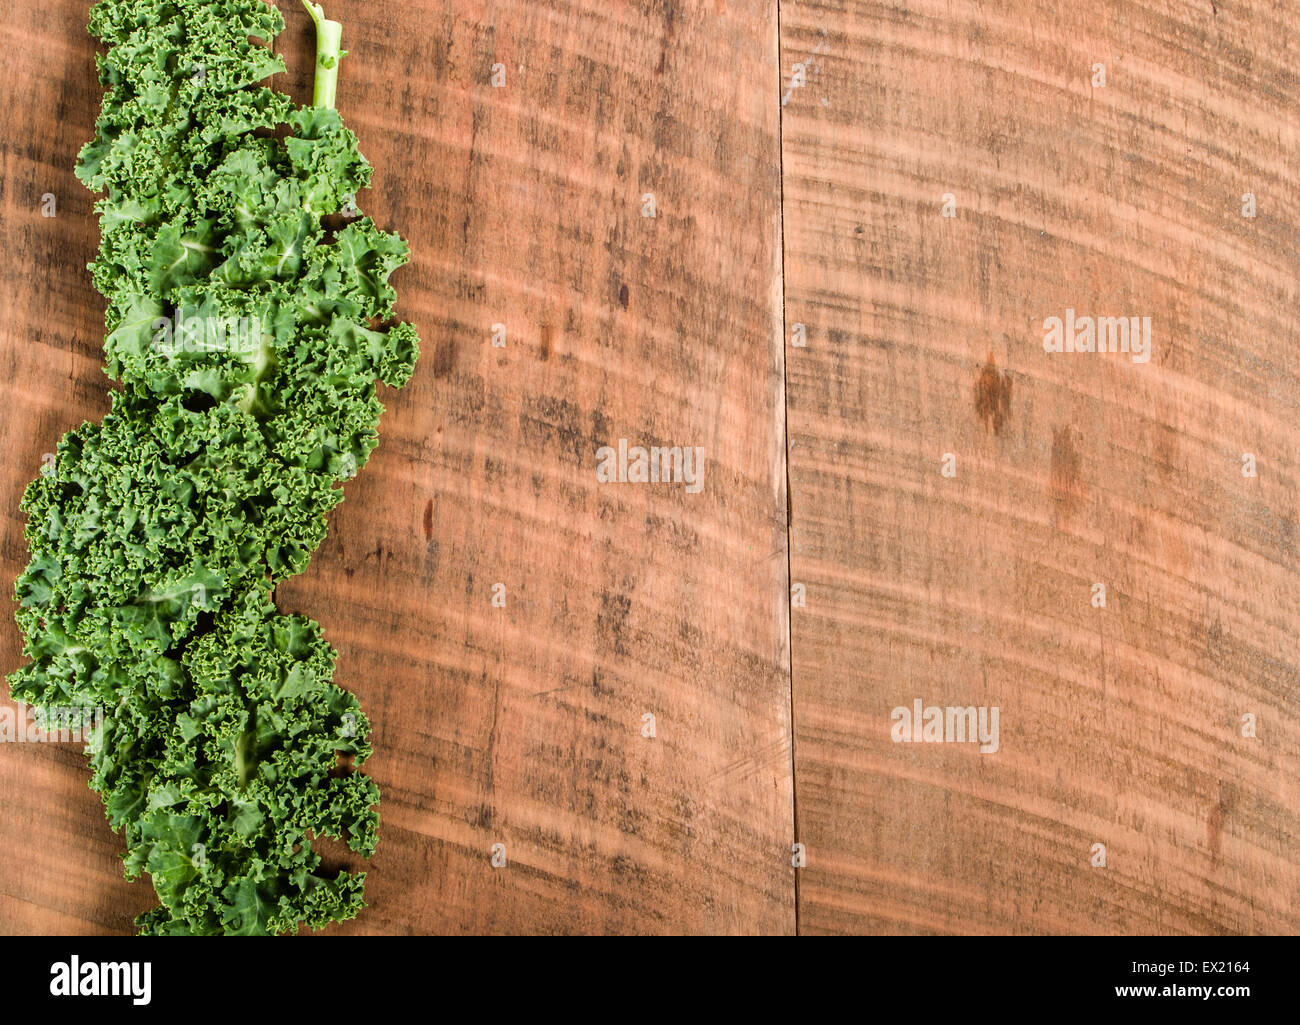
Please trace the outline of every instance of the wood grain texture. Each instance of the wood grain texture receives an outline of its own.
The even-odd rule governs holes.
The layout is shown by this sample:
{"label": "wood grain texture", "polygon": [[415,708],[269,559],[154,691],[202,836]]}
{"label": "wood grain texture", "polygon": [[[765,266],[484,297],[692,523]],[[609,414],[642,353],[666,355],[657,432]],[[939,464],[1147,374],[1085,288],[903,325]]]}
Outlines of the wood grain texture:
{"label": "wood grain texture", "polygon": [[[1296,932],[1300,924],[1297,518],[1300,388],[1297,324],[1297,79],[1286,3],[1132,2],[1062,5],[1021,0],[782,3],[782,67],[787,85],[801,63],[806,85],[792,90],[783,121],[786,321],[807,324],[807,348],[791,348],[788,363],[792,576],[809,594],[792,621],[798,832],[810,859],[799,880],[801,932]],[[1152,317],[1154,357],[1143,366],[1124,354],[1045,353],[1043,321],[1070,308],[1089,315]],[[893,743],[891,710],[920,698],[933,705],[1000,707],[1000,750],[982,755],[970,744]],[[1243,713],[1258,716],[1258,737],[1241,736]],[[1107,845],[1106,868],[1089,864],[1093,843]],[[1258,477],[1243,477],[1242,453],[1257,456]],[[1257,217],[1240,215],[1245,192],[1258,197]],[[1089,601],[1095,582],[1108,587],[1104,610]],[[943,454],[955,455],[956,477],[941,476]],[[943,194],[956,197],[955,218],[942,217]],[[1091,84],[1096,62],[1106,64],[1106,86]]]}
{"label": "wood grain texture", "polygon": [[[381,448],[349,490],[309,571],[277,590],[282,609],[314,616],[340,652],[338,681],[357,693],[373,722],[383,825],[363,916],[333,933],[804,932],[1296,932],[1300,927],[1300,640],[1296,523],[1300,491],[1297,179],[1300,91],[1282,2],[1047,4],[1027,0],[785,1],[771,1],[331,2],[346,31],[340,105],[377,171],[364,210],[411,240],[414,262],[396,278],[402,314],[420,325],[425,351],[410,387],[386,394]],[[71,174],[99,103],[83,2],[0,3],[0,92],[10,104],[0,141],[0,366],[0,559],[8,580],[25,564],[17,499],[58,436],[106,409],[100,302],[82,269],[97,242],[91,200]],[[147,884],[128,884],[80,755],[67,746],[0,745],[0,933],[122,933],[153,898]],[[619,442],[702,446],[705,487],[597,483],[596,450]],[[891,710],[925,704],[999,707],[999,749],[891,742]],[[1044,318],[1078,314],[1152,317],[1154,357],[1043,352]],[[305,12],[285,1],[286,90],[306,101],[313,44]],[[18,664],[16,628],[0,626],[2,668]],[[809,857],[797,876],[788,859],[796,837]],[[790,580],[807,587],[807,606],[790,609]],[[58,195],[59,217],[39,216],[45,191]],[[1258,737],[1241,736],[1242,714],[1258,717]],[[360,867],[335,844],[326,862]]]}
{"label": "wood grain texture", "polygon": [[[328,13],[346,25],[339,105],[377,171],[362,208],[410,239],[414,262],[396,278],[402,314],[421,327],[425,352],[408,389],[387,393],[380,449],[354,483],[308,573],[277,589],[281,609],[313,615],[340,652],[337,680],[357,694],[376,728],[370,771],[382,788],[380,847],[369,865],[368,911],[336,932],[792,932],[794,923],[784,480],[776,12],[773,4],[333,2]],[[25,561],[14,506],[60,432],[104,408],[98,305],[81,267],[94,249],[90,202],[70,174],[97,102],[83,4],[54,3],[57,19],[3,4],[11,39],[1,73],[14,116],[4,135],[5,359],[4,567],[10,579]],[[126,930],[151,893],[116,880],[115,844],[74,752],[0,749],[0,932]],[[597,483],[596,450],[619,441],[704,448],[704,487]],[[279,42],[295,70],[281,86],[305,100],[312,45],[305,12],[282,2],[289,28]],[[41,221],[35,207],[51,176],[67,202],[58,220]],[[17,663],[16,630],[0,628],[6,665]],[[506,348],[489,343],[494,323],[507,326]],[[488,856],[504,843],[508,866],[493,869]],[[655,194],[657,217],[642,217],[643,194]],[[488,84],[496,62],[505,65],[505,87]],[[642,737],[644,714],[656,716],[656,738]],[[505,608],[492,606],[495,583],[504,585]],[[59,289],[33,272],[48,264]]]}

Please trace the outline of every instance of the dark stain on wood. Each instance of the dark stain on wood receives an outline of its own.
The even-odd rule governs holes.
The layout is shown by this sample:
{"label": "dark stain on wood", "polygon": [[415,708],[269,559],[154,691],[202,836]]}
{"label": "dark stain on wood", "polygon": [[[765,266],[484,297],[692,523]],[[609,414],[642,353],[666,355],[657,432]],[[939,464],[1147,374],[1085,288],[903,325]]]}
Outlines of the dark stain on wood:
{"label": "dark stain on wood", "polygon": [[426,540],[432,540],[434,532],[433,525],[433,500],[431,499],[426,502],[423,515],[423,529]]}
{"label": "dark stain on wood", "polygon": [[1073,428],[1068,425],[1060,430],[1053,428],[1050,475],[1050,492],[1055,508],[1057,522],[1063,522],[1069,519],[1082,501],[1083,489],[1081,478],[1082,460],[1073,440]]}
{"label": "dark stain on wood", "polygon": [[655,75],[662,75],[666,68],[668,54],[673,45],[675,9],[673,0],[666,0],[662,5],[665,25],[664,33],[661,42],[660,54],[656,68]]}
{"label": "dark stain on wood", "polygon": [[995,435],[1000,434],[1003,426],[1010,414],[1013,382],[1009,372],[999,372],[991,352],[978,376],[975,386],[975,411],[984,423],[986,430],[991,427]]}
{"label": "dark stain on wood", "polygon": [[597,633],[603,647],[619,655],[627,654],[626,628],[631,608],[631,600],[625,595],[606,591],[601,594],[601,606],[597,623]]}
{"label": "dark stain on wood", "polygon": [[1224,812],[1224,805],[1221,798],[1211,809],[1207,818],[1206,827],[1207,842],[1212,856],[1217,859],[1221,854],[1222,831]]}
{"label": "dark stain on wood", "polygon": [[437,344],[432,355],[433,373],[436,378],[447,378],[455,367],[457,348],[455,340],[452,336],[448,335]]}
{"label": "dark stain on wood", "polygon": [[1222,840],[1225,821],[1237,811],[1238,797],[1238,788],[1231,780],[1220,779],[1218,783],[1218,799],[1208,814],[1206,824],[1206,839],[1213,860],[1217,863],[1222,855]]}

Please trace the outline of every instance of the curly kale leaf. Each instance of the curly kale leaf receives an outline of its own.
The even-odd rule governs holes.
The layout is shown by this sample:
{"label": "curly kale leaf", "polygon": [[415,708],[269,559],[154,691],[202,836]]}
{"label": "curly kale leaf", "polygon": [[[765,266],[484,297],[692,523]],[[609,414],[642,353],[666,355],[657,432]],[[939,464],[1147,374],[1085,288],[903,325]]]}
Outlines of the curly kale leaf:
{"label": "curly kale leaf", "polygon": [[414,327],[393,321],[396,296],[388,277],[408,259],[407,243],[358,214],[354,199],[372,172],[331,102],[338,72],[338,26],[309,4],[318,26],[318,106],[301,108],[259,82],[284,68],[268,46],[283,27],[281,12],[259,0],[102,0],[91,9],[90,28],[108,47],[97,63],[106,95],[94,138],[81,152],[76,173],[100,198],[101,246],[91,274],[106,303],[105,369],[123,386],[104,421],[72,430],[23,498],[31,560],[15,584],[28,664],[8,677],[14,698],[40,707],[99,706],[107,714],[88,746],[93,788],[102,795],[110,824],[125,835],[127,877],[149,875],[161,903],[138,922],[142,931],[161,934],[267,934],[351,918],[362,906],[363,873],[325,872],[311,841],[333,836],[364,857],[376,844],[378,788],[357,770],[370,753],[369,724],[354,698],[333,683],[335,655],[310,619],[280,615],[269,597],[274,584],[302,570],[326,533],[326,517],[378,442],[377,380],[398,388],[409,379],[419,350]]}

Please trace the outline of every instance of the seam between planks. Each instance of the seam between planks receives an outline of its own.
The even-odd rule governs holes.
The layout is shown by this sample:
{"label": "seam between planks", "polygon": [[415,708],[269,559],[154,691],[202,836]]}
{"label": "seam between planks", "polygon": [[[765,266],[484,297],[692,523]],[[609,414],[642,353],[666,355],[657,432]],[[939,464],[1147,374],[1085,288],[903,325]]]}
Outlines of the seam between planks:
{"label": "seam between planks", "polygon": [[[776,82],[778,162],[778,247],[780,256],[779,275],[781,315],[781,356],[782,390],[780,409],[782,420],[782,458],[785,480],[785,516],[787,576],[783,601],[787,604],[787,646],[790,717],[790,766],[792,809],[792,843],[799,844],[795,712],[795,701],[793,679],[793,611],[791,599],[792,575],[792,498],[789,463],[789,389],[786,345],[790,333],[786,313],[785,230],[783,117],[784,108],[781,102],[783,74],[782,51],[781,0],[775,0],[776,14]],[[795,867],[793,891],[795,936],[800,935],[800,868]]]}

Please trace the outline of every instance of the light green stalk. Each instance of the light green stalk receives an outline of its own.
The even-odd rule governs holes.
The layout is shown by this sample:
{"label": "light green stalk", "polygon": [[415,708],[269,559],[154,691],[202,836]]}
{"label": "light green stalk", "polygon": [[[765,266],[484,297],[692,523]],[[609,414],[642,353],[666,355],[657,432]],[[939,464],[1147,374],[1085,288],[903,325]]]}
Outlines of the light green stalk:
{"label": "light green stalk", "polygon": [[317,39],[313,103],[314,107],[334,108],[336,103],[338,70],[339,64],[346,51],[340,50],[342,26],[339,22],[327,20],[320,4],[302,0],[315,24]]}

